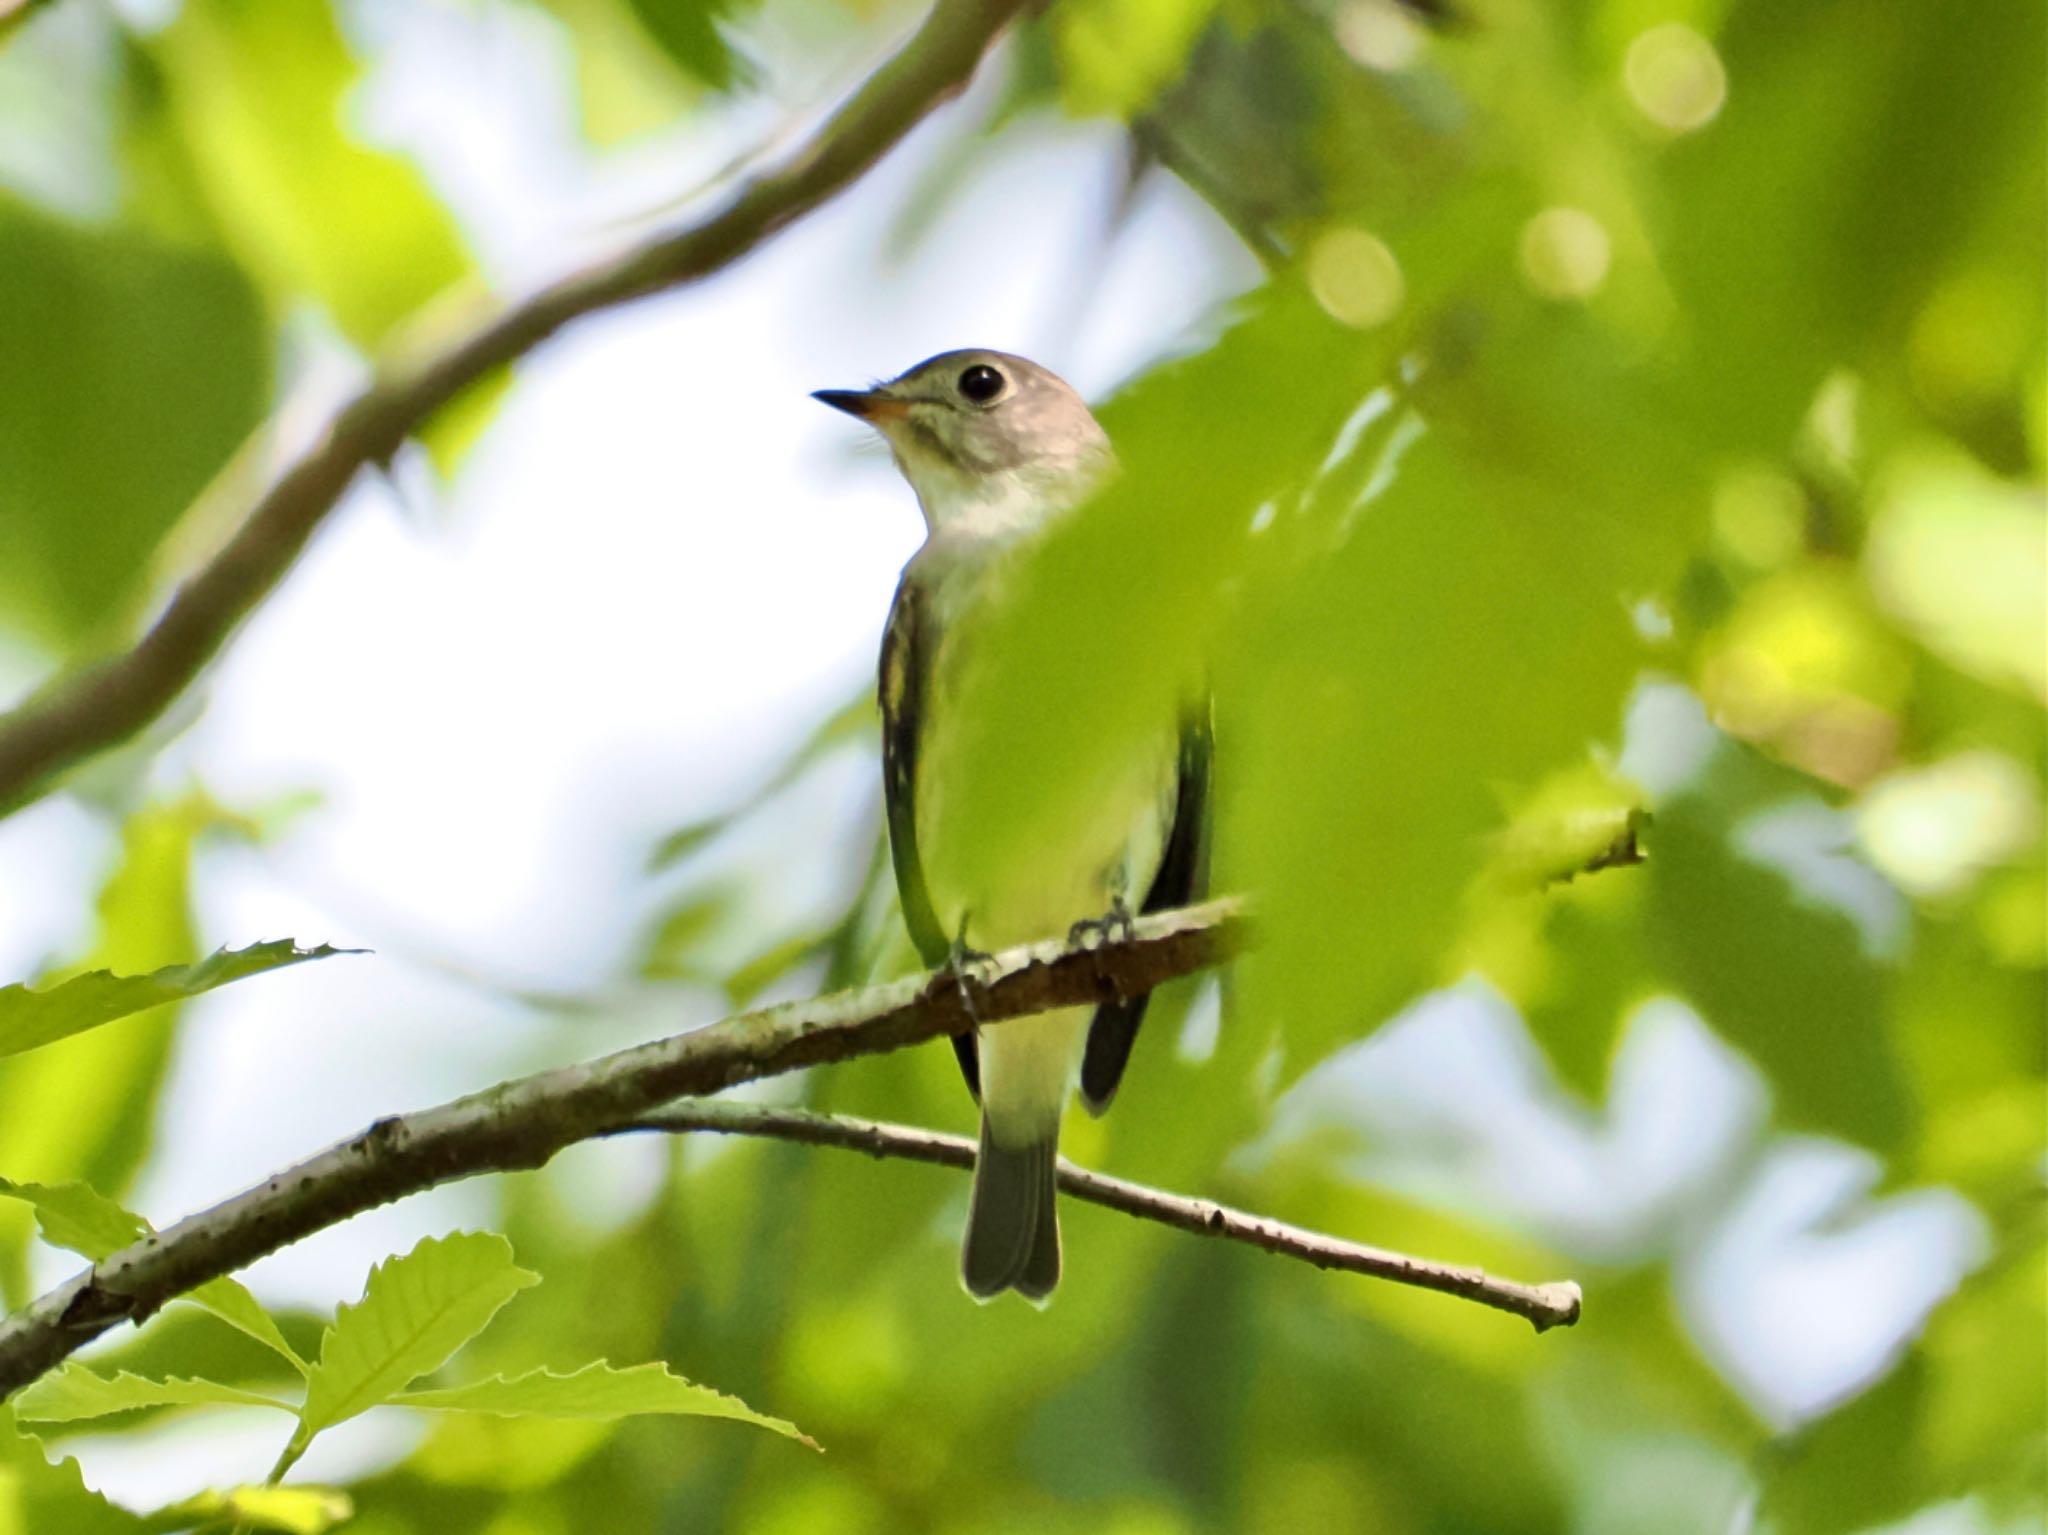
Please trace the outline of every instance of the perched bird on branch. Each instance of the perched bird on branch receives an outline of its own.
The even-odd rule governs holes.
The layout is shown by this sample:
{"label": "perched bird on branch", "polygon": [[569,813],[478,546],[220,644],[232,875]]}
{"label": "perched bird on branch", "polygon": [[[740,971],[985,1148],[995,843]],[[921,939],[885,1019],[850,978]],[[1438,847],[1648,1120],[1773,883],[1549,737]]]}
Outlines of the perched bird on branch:
{"label": "perched bird on branch", "polygon": [[[1083,504],[1116,467],[1108,439],[1079,395],[1059,377],[1024,358],[985,349],[936,355],[890,382],[862,391],[820,391],[814,396],[879,430],[923,508],[927,538],[905,567],[885,633],[879,669],[887,817],[900,901],[912,939],[927,964],[963,977],[980,953],[1058,932],[1112,931],[1135,911],[1161,910],[1198,898],[1203,877],[1210,743],[1206,705],[1162,721],[1155,747],[1125,763],[1113,782],[1026,868],[991,873],[970,845],[981,831],[949,813],[949,793],[972,767],[968,719],[1005,708],[1002,697],[968,696],[975,617],[1000,594],[1020,552]],[[1042,1303],[1060,1280],[1061,1253],[1054,1199],[1059,1120],[1077,1077],[1089,1108],[1100,1113],[1117,1089],[1147,1003],[1143,999],[1056,1011],[954,1038],[960,1066],[982,1109],[975,1180],[961,1262],[965,1288],[984,1300],[1011,1288]],[[1032,764],[1010,762],[1005,770],[1029,776]]]}

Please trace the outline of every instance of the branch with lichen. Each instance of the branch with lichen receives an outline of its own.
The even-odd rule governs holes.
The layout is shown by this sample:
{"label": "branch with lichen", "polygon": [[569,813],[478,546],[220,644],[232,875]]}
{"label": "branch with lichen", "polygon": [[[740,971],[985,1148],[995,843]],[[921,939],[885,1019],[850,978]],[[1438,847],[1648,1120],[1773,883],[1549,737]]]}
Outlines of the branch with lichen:
{"label": "branch with lichen", "polygon": [[[521,1078],[437,1107],[385,1119],[234,1197],[113,1253],[0,1323],[0,1400],[12,1394],[121,1322],[141,1322],[178,1296],[363,1211],[441,1184],[482,1173],[537,1168],[572,1144],[638,1127],[677,1128],[679,1115],[725,1116],[720,1127],[701,1121],[692,1128],[731,1128],[746,1111],[676,1102],[807,1067],[883,1052],[1045,1010],[1132,997],[1226,960],[1250,940],[1250,919],[1241,900],[1228,898],[1138,919],[1129,934],[1097,947],[1075,948],[1057,940],[1005,951],[964,981],[944,972],[767,1008],[597,1059]],[[1467,1270],[1374,1251],[1238,1212],[1068,1168],[1061,1177],[1078,1195],[1187,1229],[1219,1234],[1317,1262],[1446,1291],[1523,1315],[1542,1328],[1576,1319],[1576,1291],[1565,1285],[1518,1286]],[[804,1128],[812,1140],[849,1136],[854,1144],[917,1134],[871,1127],[833,1130],[819,1120]],[[932,1160],[968,1155],[927,1136],[921,1149]]]}

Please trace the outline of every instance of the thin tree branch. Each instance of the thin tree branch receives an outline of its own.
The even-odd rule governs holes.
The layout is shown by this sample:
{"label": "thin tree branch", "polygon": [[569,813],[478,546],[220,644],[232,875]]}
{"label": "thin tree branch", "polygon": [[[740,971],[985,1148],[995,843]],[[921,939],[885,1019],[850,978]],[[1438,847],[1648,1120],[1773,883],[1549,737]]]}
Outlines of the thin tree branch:
{"label": "thin tree branch", "polygon": [[432,355],[395,362],[338,413],[317,441],[271,481],[224,547],[177,591],[160,617],[131,649],[62,675],[0,719],[0,815],[18,808],[44,790],[55,776],[136,733],[175,701],[287,571],[361,469],[386,462],[433,414],[467,388],[541,344],[564,326],[593,312],[703,279],[728,265],[853,183],[937,105],[963,89],[983,55],[1012,19],[1036,0],[939,0],[917,33],[784,166],[743,186],[717,214],[567,277],[514,305]]}
{"label": "thin tree branch", "polygon": [[565,1146],[619,1129],[678,1096],[705,1094],[791,1070],[889,1050],[1050,1008],[1132,997],[1234,955],[1248,941],[1249,917],[1238,899],[1139,918],[1130,936],[1097,948],[1071,949],[1058,940],[1007,950],[963,982],[944,972],[759,1010],[591,1061],[521,1078],[434,1108],[386,1119],[243,1193],[114,1253],[0,1323],[0,1401],[123,1320],[140,1322],[182,1293],[365,1210],[445,1182],[485,1172],[540,1167]]}
{"label": "thin tree branch", "polygon": [[[1329,1269],[1347,1271],[1457,1296],[1524,1318],[1539,1331],[1577,1323],[1582,1301],[1579,1285],[1569,1280],[1533,1285],[1493,1276],[1477,1268],[1450,1265],[1354,1243],[1203,1200],[1176,1195],[1088,1170],[1062,1159],[1058,1165],[1059,1187],[1073,1197],[1196,1234],[1217,1236]],[[898,1158],[963,1169],[973,1167],[977,1149],[971,1140],[939,1132],[843,1116],[723,1100],[689,1099],[670,1103],[621,1127],[621,1131],[704,1132],[762,1137],[864,1152],[876,1158]]]}

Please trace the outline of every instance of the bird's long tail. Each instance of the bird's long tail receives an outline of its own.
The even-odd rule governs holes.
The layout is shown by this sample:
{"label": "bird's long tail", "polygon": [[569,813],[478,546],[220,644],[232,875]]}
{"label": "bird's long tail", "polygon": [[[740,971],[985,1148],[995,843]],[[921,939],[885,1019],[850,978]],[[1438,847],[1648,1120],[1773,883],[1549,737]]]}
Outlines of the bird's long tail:
{"label": "bird's long tail", "polygon": [[997,1139],[984,1113],[962,1259],[962,1280],[972,1296],[986,1300],[1011,1287],[1034,1302],[1044,1302],[1059,1282],[1061,1262],[1060,1241],[1055,1204],[1057,1120],[1040,1137],[1012,1146]]}

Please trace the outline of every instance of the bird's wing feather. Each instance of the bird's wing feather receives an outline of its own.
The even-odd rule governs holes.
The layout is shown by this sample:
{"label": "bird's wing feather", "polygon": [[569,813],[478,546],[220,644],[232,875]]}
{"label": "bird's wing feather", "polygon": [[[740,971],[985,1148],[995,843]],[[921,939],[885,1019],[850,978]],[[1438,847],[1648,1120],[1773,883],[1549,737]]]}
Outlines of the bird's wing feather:
{"label": "bird's wing feather", "polygon": [[[1211,762],[1214,754],[1210,703],[1205,696],[1183,718],[1177,763],[1174,813],[1161,861],[1140,909],[1147,913],[1184,906],[1206,894],[1208,879]],[[1149,995],[1098,1007],[1086,1043],[1081,1082],[1084,1099],[1091,1112],[1099,1114],[1107,1108],[1118,1087],[1149,1001]]]}
{"label": "bird's wing feather", "polygon": [[[890,847],[901,907],[912,940],[926,966],[936,969],[950,960],[953,943],[935,913],[919,855],[916,837],[916,781],[933,645],[923,589],[913,573],[907,571],[898,587],[884,635],[880,660],[878,696],[883,725],[883,783]],[[979,1074],[973,1034],[954,1035],[953,1045],[969,1090],[979,1097]]]}

